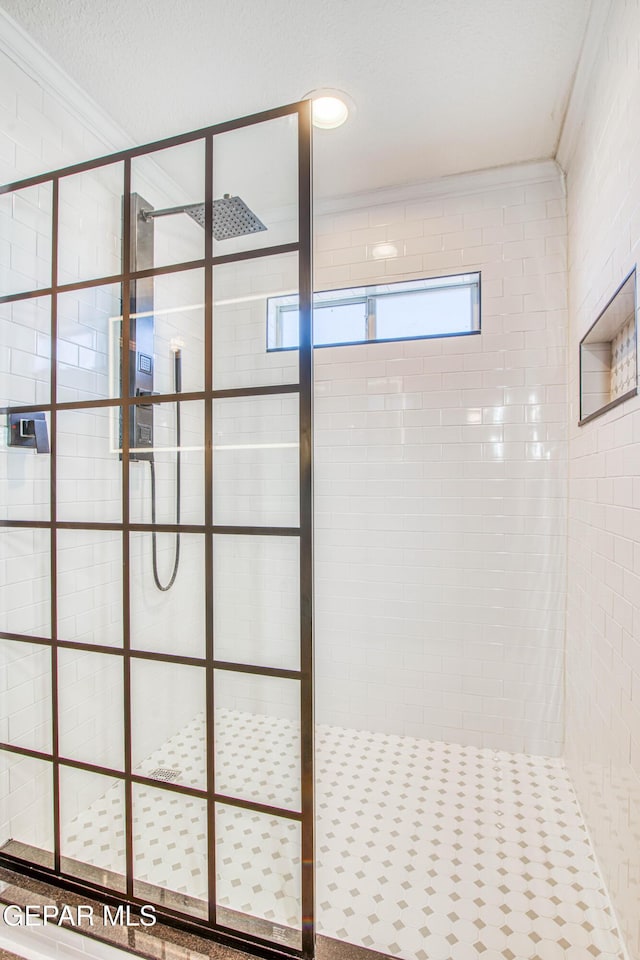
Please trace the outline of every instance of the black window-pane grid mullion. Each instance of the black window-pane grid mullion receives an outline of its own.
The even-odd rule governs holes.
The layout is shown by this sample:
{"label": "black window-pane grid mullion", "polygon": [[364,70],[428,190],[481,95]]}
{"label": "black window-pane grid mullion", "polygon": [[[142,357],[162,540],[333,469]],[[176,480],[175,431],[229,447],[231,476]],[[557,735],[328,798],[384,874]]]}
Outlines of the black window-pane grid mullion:
{"label": "black window-pane grid mullion", "polygon": [[299,328],[299,484],[300,524],[300,735],[301,857],[301,913],[302,921],[301,942],[303,955],[310,960],[315,954],[315,866],[314,737],[313,640],[313,497],[312,474],[313,452],[313,344],[312,321],[313,291],[312,256],[312,152],[311,101],[299,104],[298,124],[298,236],[302,250],[298,260],[300,317]]}
{"label": "black window-pane grid mullion", "polygon": [[295,383],[233,388],[214,390],[194,391],[179,393],[155,394],[151,400],[147,397],[116,397],[42,404],[25,404],[0,407],[0,415],[43,411],[48,413],[54,408],[59,411],[66,411],[120,407],[125,405],[132,406],[175,402],[204,401],[288,394],[294,395],[299,393],[300,385]]}
{"label": "black window-pane grid mullion", "polygon": [[[289,807],[282,807],[239,796],[216,792],[210,794],[208,790],[179,783],[169,783],[133,772],[130,776],[122,770],[75,759],[71,757],[61,756],[58,761],[59,767],[77,770],[119,781],[126,785],[129,782],[168,793],[173,793],[205,800],[211,799],[215,804],[222,804],[299,822],[302,817],[302,811]],[[53,754],[0,742],[0,751],[13,755],[53,763]]]}
{"label": "black window-pane grid mullion", "polygon": [[59,284],[55,283],[51,286],[17,293],[0,296],[0,304],[11,303],[48,296],[55,290],[61,293],[72,292],[120,283],[124,278],[132,281],[200,269],[211,265],[216,266],[297,252],[300,246],[297,242],[289,243],[253,249],[232,254],[225,254],[205,259],[200,259],[136,270],[123,271],[122,273]]}
{"label": "black window-pane grid mullion", "polygon": [[40,175],[29,177],[0,186],[0,195],[44,183],[51,179],[86,172],[121,161],[130,161],[135,158],[153,155],[159,151],[204,139],[210,135],[217,135],[265,123],[289,115],[297,114],[300,109],[300,102],[293,102],[288,104],[257,113],[211,125],[150,143],[126,149],[91,160],[81,162]]}
{"label": "black window-pane grid mullion", "polygon": [[[299,670],[223,660],[186,656],[166,652],[152,651],[141,648],[131,647],[127,654],[132,660],[168,663],[178,666],[211,667],[216,671],[245,674],[268,678],[300,681],[303,673]],[[125,650],[120,646],[110,646],[85,642],[67,641],[59,639],[55,641],[56,649],[93,653],[109,656],[124,658]],[[52,639],[28,635],[0,632],[0,640],[8,640],[32,646],[51,647],[55,644]]]}
{"label": "black window-pane grid mullion", "polygon": [[[122,596],[123,602],[122,619],[123,651],[124,752],[125,792],[125,860],[126,894],[132,898],[134,891],[133,813],[132,764],[131,692],[130,627],[130,542],[129,537],[130,503],[129,474],[130,411],[131,407],[129,401],[131,391],[129,355],[131,331],[130,318],[132,285],[123,272],[122,283],[122,313],[120,375],[121,458],[122,534]],[[122,269],[128,273],[131,267],[131,155],[124,160],[124,173],[122,219]]]}
{"label": "black window-pane grid mullion", "polygon": [[[207,810],[207,878],[209,923],[213,925],[217,923],[217,877],[216,854],[215,787],[215,700],[214,669],[213,543],[213,407],[212,401],[206,400],[204,414],[204,451],[205,489],[204,517],[207,530],[205,537],[205,616],[206,700],[205,729],[207,734],[206,755]],[[212,136],[208,135],[205,142],[205,266],[204,284],[205,304],[204,308],[205,392],[213,395],[213,265],[212,261],[213,245],[214,142]]]}
{"label": "black window-pane grid mullion", "polygon": [[54,178],[52,186],[51,253],[51,281],[50,376],[50,398],[51,408],[49,422],[50,466],[50,519],[51,525],[49,537],[50,561],[50,624],[51,646],[51,680],[53,808],[54,869],[59,872],[61,857],[60,788],[59,753],[59,669],[57,644],[58,634],[58,614],[57,535],[56,525],[57,515],[57,416],[55,405],[57,400],[57,357],[58,307],[56,290],[58,266],[59,222],[59,180]]}
{"label": "black window-pane grid mullion", "polygon": [[[136,899],[133,895],[132,801],[131,796],[131,784],[135,779],[131,767],[131,715],[130,660],[134,654],[131,648],[130,623],[130,580],[129,557],[129,533],[132,528],[129,515],[129,447],[128,427],[130,416],[130,408],[136,400],[127,396],[99,401],[93,401],[62,404],[57,403],[55,370],[56,372],[56,352],[55,305],[52,309],[52,353],[51,360],[52,380],[51,403],[47,405],[34,405],[31,410],[46,410],[51,413],[52,425],[52,453],[54,449],[55,438],[56,414],[59,409],[67,409],[106,406],[120,406],[122,411],[123,429],[122,470],[122,492],[123,520],[122,525],[116,525],[116,529],[121,529],[123,536],[123,565],[125,569],[123,588],[123,649],[121,653],[117,648],[103,651],[123,656],[125,665],[125,730],[126,734],[125,751],[127,769],[123,778],[129,787],[127,808],[127,896],[134,903]],[[122,157],[125,169],[123,251],[123,273],[112,277],[94,279],[89,281],[82,281],[75,284],[57,286],[57,254],[58,234],[56,221],[53,241],[55,265],[53,271],[51,292],[54,300],[58,290],[68,290],[95,287],[109,283],[122,283],[123,295],[123,309],[122,334],[125,345],[129,341],[130,323],[129,281],[135,275],[129,272],[131,234],[129,206],[131,179],[131,157],[142,156],[152,150],[139,149],[123,152]],[[246,259],[261,258],[284,252],[300,252],[303,262],[299,266],[302,293],[304,285],[308,280],[310,285],[310,246],[305,252],[302,239],[297,243],[247,252],[245,254],[211,257],[211,249],[207,252],[204,263],[199,262],[175,265],[169,267],[137,272],[136,276],[160,274],[195,268],[203,265],[209,276],[209,297],[205,296],[205,308],[212,316],[212,273],[215,265]],[[304,524],[299,528],[245,528],[229,526],[217,526],[213,524],[213,478],[212,455],[213,413],[209,402],[209,422],[207,427],[207,415],[205,415],[205,453],[209,458],[210,467],[204,467],[207,472],[205,494],[205,509],[207,513],[204,531],[208,545],[208,584],[211,584],[213,536],[217,533],[259,535],[264,534],[301,536]],[[212,400],[226,396],[253,396],[272,393],[302,393],[303,385],[283,385],[275,387],[253,388],[246,389],[240,388],[227,391],[212,391],[212,367],[211,365],[206,391],[194,394],[194,399]],[[306,191],[310,184],[309,180],[310,168],[306,161],[310,161],[308,133],[299,136],[299,148],[307,135],[307,141],[302,150],[303,158],[299,160],[299,184]],[[57,522],[55,508],[55,468],[52,474],[52,514],[49,526],[51,530],[51,553],[52,573],[56,572],[55,567],[56,560],[55,539],[57,530],[63,525]],[[297,112],[299,121],[304,115],[308,121],[309,105],[305,105],[268,112],[255,118],[251,123],[259,123],[289,113]],[[213,669],[216,664],[213,658],[213,613],[212,602],[208,601],[207,613],[208,631],[207,668],[213,682]],[[214,810],[214,803],[225,803],[260,809],[257,805],[213,793],[210,785],[207,792]],[[211,128],[207,137],[212,154],[213,134],[239,128],[248,125],[246,117],[243,121]],[[309,874],[307,869],[302,891],[303,911],[307,920],[303,919],[303,927],[307,922],[307,931],[314,928],[309,926],[309,911],[304,908],[305,899],[309,903]],[[307,192],[299,221],[302,226],[310,228],[310,210],[309,197]],[[31,297],[47,295],[48,291],[40,290],[21,294],[15,297],[0,297],[0,302],[30,299]],[[58,808],[56,813],[58,838],[57,845],[57,859],[55,873],[61,875],[59,859],[59,789],[56,784],[56,794],[58,798]],[[212,168],[209,164],[207,176],[207,195],[204,200],[213,199],[212,178]],[[85,169],[95,169],[103,164],[98,161],[84,165],[78,165],[77,173]],[[201,137],[194,135],[175,139],[177,143],[185,143]],[[52,622],[52,650],[57,650],[57,635]],[[57,583],[56,590],[52,589],[52,613],[57,607]],[[58,176],[54,174],[44,178],[31,178],[35,184]],[[313,835],[313,823],[308,821],[306,834],[307,838]],[[30,180],[10,186],[13,189],[32,184]],[[212,245],[211,229],[206,233],[209,249]],[[306,815],[304,810],[299,814],[294,814],[293,819],[304,819]],[[207,351],[207,362],[212,365],[212,349]],[[264,806],[263,810],[278,814],[277,809]],[[295,956],[301,955],[299,950],[289,949],[288,952]],[[56,727],[58,722],[56,703],[53,721]],[[233,665],[220,663],[220,669],[230,669]],[[249,939],[257,943],[261,942],[260,938],[247,935]],[[79,525],[78,529],[93,529],[92,525]],[[260,672],[260,666],[246,665],[256,672]],[[175,396],[167,395],[165,402],[175,401]],[[112,163],[116,158],[104,158],[104,163]],[[134,656],[144,658],[144,651],[136,652]],[[57,677],[54,681],[55,695],[57,701]],[[207,203],[208,217],[212,220],[212,212]],[[307,380],[303,388],[308,391],[309,379],[305,373]],[[282,811],[282,816],[291,816],[291,811]],[[306,777],[307,800],[310,783]],[[211,336],[212,323],[210,318],[208,335]],[[303,730],[303,741],[309,742],[308,737]],[[305,506],[310,506],[310,500],[305,493],[306,501]],[[215,902],[215,897],[210,887],[210,898]],[[213,766],[209,765],[210,776],[213,777]],[[29,643],[29,637],[17,637]],[[28,412],[29,408],[25,406],[18,409]],[[311,357],[309,353],[307,359],[309,370]],[[58,757],[57,762],[64,764],[65,760]],[[238,669],[241,673],[244,665],[238,664]],[[213,878],[215,882],[215,867],[213,863]],[[309,427],[310,421],[307,416],[305,423]],[[309,955],[309,950],[303,950],[304,955]],[[304,690],[300,698],[304,702]],[[264,941],[265,946],[272,946],[268,942]],[[209,699],[213,709],[212,695]],[[305,938],[305,933],[303,928],[303,943]],[[54,754],[54,767],[57,759]],[[306,842],[303,836],[303,849]],[[159,397],[157,402],[161,402],[163,398]],[[231,931],[242,937],[237,931]],[[187,399],[181,395],[180,400]],[[301,434],[304,427],[301,423]],[[64,174],[72,172],[68,169]],[[87,769],[95,769],[89,765]],[[306,609],[303,616],[307,616]],[[6,188],[0,191],[7,192]]]}

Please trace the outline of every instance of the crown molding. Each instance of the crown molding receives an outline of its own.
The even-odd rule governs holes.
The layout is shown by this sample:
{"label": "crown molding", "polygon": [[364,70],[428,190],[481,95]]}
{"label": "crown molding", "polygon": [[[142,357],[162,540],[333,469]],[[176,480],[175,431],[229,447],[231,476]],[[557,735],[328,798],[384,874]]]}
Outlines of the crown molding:
{"label": "crown molding", "polygon": [[563,171],[554,159],[541,160],[501,166],[465,173],[448,175],[440,178],[332,198],[317,200],[315,205],[316,213],[323,215],[364,208],[373,205],[393,204],[412,201],[460,197],[496,190],[558,180],[564,181]]}
{"label": "crown molding", "polygon": [[[104,148],[105,156],[137,145],[130,135],[116,123],[112,116],[87,94],[37,42],[8,14],[0,6],[0,54],[4,54],[27,76],[40,86],[44,93],[58,101]],[[153,162],[148,165],[145,175],[147,181],[165,193],[168,202],[179,202],[180,192],[178,187],[170,177]],[[69,163],[80,162],[93,157],[78,156],[69,159]]]}
{"label": "crown molding", "polygon": [[49,95],[55,98],[75,115],[99,141],[103,143],[107,152],[113,152],[133,146],[132,138],[105,110],[101,108],[9,14],[0,7],[0,50]]}
{"label": "crown molding", "polygon": [[556,157],[560,165],[566,172],[569,168],[576,148],[596,64],[606,33],[606,29],[614,0],[591,0],[591,6],[579,60],[575,72],[570,95],[558,141]]}
{"label": "crown molding", "polygon": [[[82,122],[104,147],[107,154],[136,145],[129,134],[115,122],[112,116],[95,102],[18,23],[0,7],[0,51]],[[447,175],[439,178],[326,199],[318,199],[315,206],[318,216],[380,205],[470,195],[505,188],[562,179],[562,171],[555,160],[545,159],[458,174]],[[157,174],[166,191],[172,192],[166,175]]]}

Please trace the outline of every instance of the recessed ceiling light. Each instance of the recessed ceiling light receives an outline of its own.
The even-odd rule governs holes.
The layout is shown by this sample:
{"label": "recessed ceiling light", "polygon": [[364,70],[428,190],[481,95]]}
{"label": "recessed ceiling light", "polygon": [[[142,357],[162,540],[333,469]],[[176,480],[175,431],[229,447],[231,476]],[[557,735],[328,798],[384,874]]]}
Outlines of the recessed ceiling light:
{"label": "recessed ceiling light", "polygon": [[334,129],[344,124],[349,115],[350,109],[353,105],[349,98],[341,91],[327,88],[310,91],[303,99],[312,99],[312,122],[315,127],[321,129]]}
{"label": "recessed ceiling light", "polygon": [[373,259],[386,259],[393,258],[398,256],[398,248],[394,244],[386,242],[375,244],[371,249],[371,255]]}

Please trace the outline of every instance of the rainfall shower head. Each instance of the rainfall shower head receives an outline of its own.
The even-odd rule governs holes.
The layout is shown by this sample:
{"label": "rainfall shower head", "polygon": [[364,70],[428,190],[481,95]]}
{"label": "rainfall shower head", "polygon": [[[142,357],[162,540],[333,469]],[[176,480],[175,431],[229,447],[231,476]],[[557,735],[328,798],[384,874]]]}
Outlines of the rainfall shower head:
{"label": "rainfall shower head", "polygon": [[[221,199],[213,200],[213,236],[217,241],[264,231],[266,227],[241,198],[237,196],[233,197],[227,194]],[[205,204],[189,206],[185,208],[185,212],[202,227],[205,228]]]}
{"label": "rainfall shower head", "polygon": [[[267,228],[240,197],[225,194],[223,198],[213,201],[213,237],[218,241],[265,231]],[[185,213],[203,228],[205,228],[205,221],[206,205],[202,203],[164,209],[147,211],[141,214],[144,220],[149,220],[157,217],[181,213]]]}

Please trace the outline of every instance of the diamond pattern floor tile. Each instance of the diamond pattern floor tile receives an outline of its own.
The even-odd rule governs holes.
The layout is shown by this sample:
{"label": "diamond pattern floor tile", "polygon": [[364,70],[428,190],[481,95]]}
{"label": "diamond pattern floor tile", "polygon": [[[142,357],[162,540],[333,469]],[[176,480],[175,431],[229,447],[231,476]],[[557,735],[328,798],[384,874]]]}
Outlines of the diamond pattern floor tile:
{"label": "diamond pattern floor tile", "polygon": [[[317,894],[319,931],[325,935],[412,960],[624,960],[615,923],[568,775],[561,760],[325,726],[317,727]],[[282,925],[300,927],[298,824],[226,805],[218,813],[218,895],[221,905]],[[215,720],[221,735],[216,759],[220,792],[293,809],[299,805],[297,727],[287,720],[220,709]],[[134,836],[136,869],[141,879],[206,900],[206,839],[201,802],[188,797],[138,787],[140,813]],[[64,827],[64,855],[104,865],[104,821],[118,824],[111,837],[116,863],[123,854],[121,799],[113,789]],[[169,778],[177,770],[181,782],[200,786],[204,781],[204,720],[201,714],[140,764],[141,774]]]}

